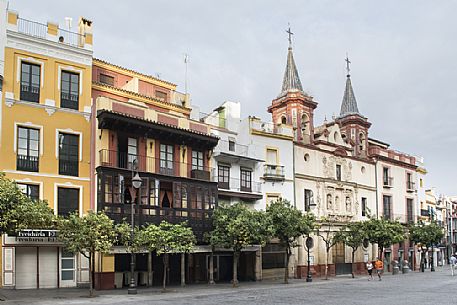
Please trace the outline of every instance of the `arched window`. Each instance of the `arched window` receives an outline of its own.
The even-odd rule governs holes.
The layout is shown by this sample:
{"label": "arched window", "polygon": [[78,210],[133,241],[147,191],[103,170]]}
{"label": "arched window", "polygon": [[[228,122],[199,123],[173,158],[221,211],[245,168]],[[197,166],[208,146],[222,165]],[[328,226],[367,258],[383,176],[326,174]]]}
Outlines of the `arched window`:
{"label": "arched window", "polygon": [[332,196],[331,194],[327,194],[327,209],[330,210],[333,208],[332,203]]}
{"label": "arched window", "polygon": [[364,133],[360,133],[359,136],[359,149],[360,151],[364,151],[365,149],[365,137]]}
{"label": "arched window", "polygon": [[286,116],[283,115],[281,118],[281,124],[287,124],[287,120]]}

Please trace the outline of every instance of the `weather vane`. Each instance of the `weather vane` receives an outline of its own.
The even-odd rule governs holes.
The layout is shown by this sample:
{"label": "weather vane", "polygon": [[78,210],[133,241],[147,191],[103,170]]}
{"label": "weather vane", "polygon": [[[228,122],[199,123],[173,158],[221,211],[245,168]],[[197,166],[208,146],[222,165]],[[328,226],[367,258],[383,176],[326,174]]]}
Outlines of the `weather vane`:
{"label": "weather vane", "polygon": [[346,60],[345,58],[346,64],[347,76],[351,75],[350,74],[350,64],[351,62],[348,57],[348,53],[346,53]]}
{"label": "weather vane", "polygon": [[289,46],[291,46],[292,42],[292,37],[293,33],[291,32],[290,23],[287,25],[289,25],[288,30],[285,32],[288,33]]}

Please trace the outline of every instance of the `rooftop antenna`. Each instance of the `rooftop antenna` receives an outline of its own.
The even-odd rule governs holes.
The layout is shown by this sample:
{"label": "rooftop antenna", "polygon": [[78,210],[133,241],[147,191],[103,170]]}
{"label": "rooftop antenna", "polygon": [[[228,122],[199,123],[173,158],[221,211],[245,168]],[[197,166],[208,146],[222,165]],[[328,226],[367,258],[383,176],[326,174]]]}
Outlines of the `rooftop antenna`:
{"label": "rooftop antenna", "polygon": [[189,93],[188,92],[188,68],[189,56],[186,52],[184,55],[185,71],[185,94]]}
{"label": "rooftop antenna", "polygon": [[156,74],[156,78],[160,79],[161,74],[158,72]]}
{"label": "rooftop antenna", "polygon": [[69,32],[70,30],[71,32],[72,22],[72,17],[65,17],[65,21]]}

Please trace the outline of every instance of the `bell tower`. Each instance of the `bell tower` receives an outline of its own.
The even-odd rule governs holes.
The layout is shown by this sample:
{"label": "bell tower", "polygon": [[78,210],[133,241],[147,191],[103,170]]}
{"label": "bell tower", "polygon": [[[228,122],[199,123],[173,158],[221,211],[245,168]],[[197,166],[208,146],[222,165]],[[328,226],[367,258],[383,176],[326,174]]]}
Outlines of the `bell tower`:
{"label": "bell tower", "polygon": [[318,106],[311,96],[304,92],[302,86],[294,60],[292,46],[292,41],[291,37],[293,34],[289,28],[287,31],[289,38],[289,43],[286,67],[283,80],[282,89],[278,97],[273,100],[271,106],[268,107],[268,112],[272,113],[272,120],[275,125],[286,124],[293,126],[294,134],[294,141],[301,142],[307,144],[312,144],[314,131],[313,121],[314,109]]}
{"label": "bell tower", "polygon": [[348,56],[345,57],[346,64],[347,76],[345,89],[341,106],[340,116],[335,120],[339,125],[341,130],[342,136],[345,140],[353,146],[353,155],[360,157],[368,157],[368,131],[371,124],[366,117],[360,114],[352,86],[350,74],[350,63]]}

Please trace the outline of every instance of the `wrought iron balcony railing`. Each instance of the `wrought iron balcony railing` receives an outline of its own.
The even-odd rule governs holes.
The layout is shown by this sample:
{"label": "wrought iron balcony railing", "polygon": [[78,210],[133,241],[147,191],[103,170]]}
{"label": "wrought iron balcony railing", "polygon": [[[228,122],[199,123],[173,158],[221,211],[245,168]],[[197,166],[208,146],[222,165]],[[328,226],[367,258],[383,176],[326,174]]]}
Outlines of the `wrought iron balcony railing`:
{"label": "wrought iron balcony railing", "polygon": [[280,165],[265,164],[264,167],[264,179],[271,180],[283,180],[285,179],[284,166]]}
{"label": "wrought iron balcony railing", "polygon": [[37,156],[17,155],[17,170],[33,172],[38,172],[39,170],[39,157]]}

